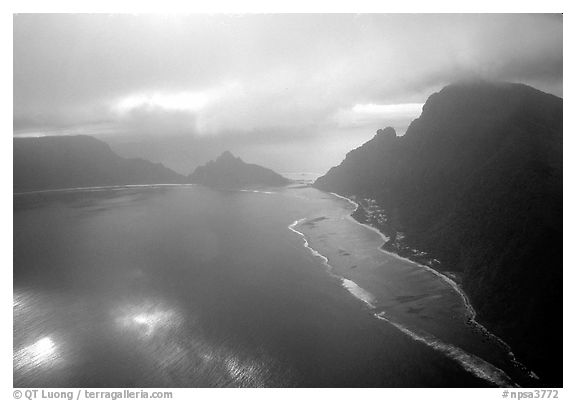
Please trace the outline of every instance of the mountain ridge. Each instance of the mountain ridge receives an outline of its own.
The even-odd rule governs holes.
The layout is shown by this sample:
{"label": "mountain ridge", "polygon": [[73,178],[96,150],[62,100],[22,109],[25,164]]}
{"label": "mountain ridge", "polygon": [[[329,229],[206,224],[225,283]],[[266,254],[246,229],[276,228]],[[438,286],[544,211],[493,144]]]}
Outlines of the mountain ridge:
{"label": "mountain ridge", "polygon": [[[378,131],[374,138],[348,153],[340,165],[333,168],[313,184],[319,189],[355,197],[365,206],[354,215],[357,219],[370,222],[391,237],[385,248],[405,256],[415,256],[414,248],[427,254],[418,261],[439,269],[457,272],[482,322],[511,345],[514,351],[550,385],[561,384],[562,282],[562,99],[520,84],[462,83],[449,86],[429,97],[420,116],[411,123],[404,136],[398,138],[391,127]],[[369,198],[378,205],[380,220],[371,219],[366,210],[369,202]]]}
{"label": "mountain ridge", "polygon": [[185,177],[165,167],[159,163],[154,163],[141,159],[130,159],[122,158],[112,151],[109,145],[93,137],[82,135],[76,136],[52,136],[33,138],[13,138],[14,157],[13,166],[13,192],[21,192],[78,187],[141,184],[180,183],[185,182]]}

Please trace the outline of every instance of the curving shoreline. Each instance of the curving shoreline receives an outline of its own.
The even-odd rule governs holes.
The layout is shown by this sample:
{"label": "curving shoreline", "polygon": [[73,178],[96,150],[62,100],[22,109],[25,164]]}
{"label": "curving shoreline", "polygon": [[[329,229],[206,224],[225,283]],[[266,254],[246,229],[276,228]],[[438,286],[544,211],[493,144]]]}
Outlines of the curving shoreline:
{"label": "curving shoreline", "polygon": [[413,264],[422,268],[438,277],[451,287],[462,299],[469,315],[468,318],[469,323],[475,327],[491,340],[507,352],[511,362],[519,369],[523,371],[532,379],[539,380],[538,375],[518,360],[512,350],[511,346],[498,336],[494,334],[483,325],[477,321],[477,314],[469,298],[460,285],[451,278],[441,271],[390,251],[383,248],[383,245],[390,239],[387,235],[371,224],[360,221],[354,217],[354,214],[360,206],[360,204],[349,198],[333,192],[328,192],[333,196],[346,201],[354,206],[354,211],[347,217],[359,224],[379,234],[384,242],[378,249],[383,253]]}
{"label": "curving shoreline", "polygon": [[[297,230],[297,226],[308,219],[304,218],[293,222],[288,228],[302,237],[304,241],[304,245],[313,255],[321,258],[329,270],[330,275],[340,280],[342,286],[355,297],[364,302],[378,319],[387,321],[398,329],[414,339],[435,349],[456,361],[466,370],[481,378],[500,386],[515,385],[504,371],[452,344],[444,342],[428,333],[410,329],[399,323],[389,320],[382,312],[375,309],[370,297],[370,293],[352,281],[338,275],[334,273],[327,257],[311,247],[306,238],[305,234]],[[474,320],[476,314],[471,304],[467,300],[466,295],[454,281],[431,268],[377,247],[380,252],[411,263],[425,269],[438,277],[452,288],[463,299],[468,315],[473,317],[469,320],[485,333],[496,341],[500,339]],[[73,191],[114,190],[136,188],[149,188],[165,186],[183,187],[189,185],[175,184],[141,185],[106,187],[78,188],[55,190],[56,192]],[[368,224],[359,221],[347,214],[346,218],[375,232],[386,241],[387,237],[378,229]],[[332,193],[333,196],[346,201],[358,208],[359,204],[346,197]],[[250,192],[264,194],[273,194],[271,192],[252,190],[240,190],[240,192]],[[515,360],[514,355],[507,347],[511,358]],[[501,346],[508,346],[502,341]]]}
{"label": "curving shoreline", "polygon": [[[443,354],[457,363],[466,371],[479,378],[499,387],[520,387],[506,372],[481,358],[464,350],[457,346],[447,343],[428,333],[409,328],[402,324],[392,320],[386,316],[386,312],[378,309],[374,303],[375,299],[370,293],[351,280],[334,273],[333,272],[333,266],[329,262],[329,258],[310,246],[305,234],[295,228],[306,222],[307,218],[302,218],[295,221],[288,226],[289,230],[299,235],[304,241],[303,245],[313,256],[321,259],[323,264],[327,269],[328,274],[338,280],[345,289],[356,298],[365,303],[372,314],[375,318],[380,320],[385,321],[415,341],[422,343],[431,348]],[[359,223],[369,229],[376,230],[375,228]]]}

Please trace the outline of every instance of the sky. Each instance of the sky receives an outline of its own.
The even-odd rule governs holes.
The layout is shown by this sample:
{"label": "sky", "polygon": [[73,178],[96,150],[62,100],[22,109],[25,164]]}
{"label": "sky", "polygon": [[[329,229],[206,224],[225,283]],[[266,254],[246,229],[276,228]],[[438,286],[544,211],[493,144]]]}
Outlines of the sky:
{"label": "sky", "polygon": [[401,136],[432,93],[453,82],[471,79],[520,82],[562,97],[562,17],[558,15],[500,14],[318,14],[174,15],[26,14],[14,16],[13,136],[93,135],[107,142],[122,156],[147,158],[186,174],[227,149],[249,162],[261,164],[281,172],[323,172],[340,162],[348,151],[370,139],[380,127],[393,126]]}

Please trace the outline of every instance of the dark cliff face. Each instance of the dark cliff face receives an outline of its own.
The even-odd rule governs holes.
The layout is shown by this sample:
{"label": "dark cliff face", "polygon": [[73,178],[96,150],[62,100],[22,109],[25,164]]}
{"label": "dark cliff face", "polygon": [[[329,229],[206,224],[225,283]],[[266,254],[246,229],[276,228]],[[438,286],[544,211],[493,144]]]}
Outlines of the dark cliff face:
{"label": "dark cliff face", "polygon": [[124,159],[115,154],[106,143],[89,136],[61,136],[57,137],[27,138],[17,138],[13,139],[14,161],[14,192],[21,192],[39,190],[78,187],[138,184],[181,183],[186,178],[161,165],[140,159]]}
{"label": "dark cliff face", "polygon": [[428,99],[419,118],[414,120],[403,137],[396,137],[392,129],[381,130],[373,139],[348,154],[343,162],[316,181],[315,186],[324,190],[376,199],[391,217],[393,229],[404,231],[411,246],[430,252],[442,261],[442,269],[462,271],[463,285],[479,314],[479,319],[511,345],[518,355],[549,385],[560,385],[562,379],[562,100],[524,85],[510,84],[471,83],[448,86]]}
{"label": "dark cliff face", "polygon": [[208,162],[206,165],[197,167],[189,177],[190,182],[214,187],[227,188],[237,188],[255,186],[280,186],[288,184],[289,180],[269,169],[253,164],[249,164],[234,156],[229,151],[225,151],[216,160]]}

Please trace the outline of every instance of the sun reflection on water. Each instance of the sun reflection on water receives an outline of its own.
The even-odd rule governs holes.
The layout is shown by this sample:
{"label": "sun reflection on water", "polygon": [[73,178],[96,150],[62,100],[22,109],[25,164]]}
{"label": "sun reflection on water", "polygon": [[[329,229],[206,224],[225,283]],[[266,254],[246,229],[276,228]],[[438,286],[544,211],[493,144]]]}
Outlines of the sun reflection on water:
{"label": "sun reflection on water", "polygon": [[126,305],[115,311],[117,325],[124,331],[130,331],[144,338],[149,338],[158,335],[165,335],[179,327],[182,321],[182,319],[176,310],[161,304],[147,303],[142,304]]}
{"label": "sun reflection on water", "polygon": [[43,337],[34,343],[19,350],[14,353],[14,361],[16,369],[27,369],[37,367],[42,367],[54,364],[59,357],[57,346],[53,340],[49,337]]}
{"label": "sun reflection on water", "polygon": [[204,337],[201,329],[196,325],[197,319],[193,313],[183,314],[178,308],[163,301],[155,300],[147,300],[139,303],[126,303],[113,310],[116,327],[134,340],[133,344],[139,352],[143,352],[151,362],[160,368],[172,385],[182,385],[198,379],[197,385],[231,386],[261,386],[265,385],[268,374],[267,366],[271,361],[237,356],[235,351],[224,344],[215,343]]}

